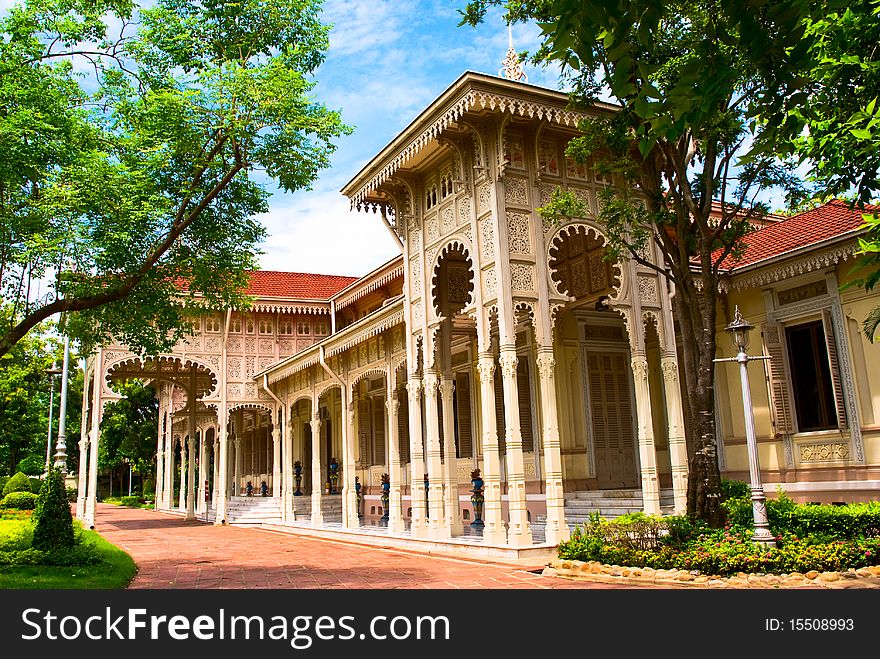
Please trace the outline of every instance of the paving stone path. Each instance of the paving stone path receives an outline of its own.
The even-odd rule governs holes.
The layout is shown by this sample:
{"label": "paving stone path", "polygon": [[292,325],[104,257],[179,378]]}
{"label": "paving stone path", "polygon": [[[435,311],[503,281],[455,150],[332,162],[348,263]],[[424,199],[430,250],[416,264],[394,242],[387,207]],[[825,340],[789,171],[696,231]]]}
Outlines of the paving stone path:
{"label": "paving stone path", "polygon": [[138,566],[138,573],[129,588],[232,589],[394,589],[398,588],[457,589],[548,589],[555,588],[605,589],[634,587],[614,584],[579,582],[539,574],[544,565],[507,565],[433,556],[407,551],[364,546],[251,528],[215,526],[149,510],[125,508],[108,504],[97,504],[96,528],[107,540],[129,552]]}

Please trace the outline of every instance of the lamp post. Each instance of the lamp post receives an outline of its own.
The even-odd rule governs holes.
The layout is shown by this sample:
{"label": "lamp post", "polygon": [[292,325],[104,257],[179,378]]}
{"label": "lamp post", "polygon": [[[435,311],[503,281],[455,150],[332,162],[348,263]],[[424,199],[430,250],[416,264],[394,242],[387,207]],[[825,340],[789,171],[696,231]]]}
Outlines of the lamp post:
{"label": "lamp post", "polygon": [[48,474],[51,459],[52,439],[53,414],[54,404],[54,396],[55,376],[61,374],[62,370],[57,368],[56,362],[53,362],[52,367],[45,370],[50,379],[50,403],[48,419],[48,429],[45,467]]}
{"label": "lamp post", "polygon": [[734,361],[740,364],[740,372],[746,435],[750,474],[750,484],[754,527],[753,542],[760,543],[768,547],[776,547],[775,540],[769,528],[764,491],[762,484],[754,426],[754,420],[747,369],[747,365],[750,360],[766,360],[769,356],[749,356],[746,351],[749,343],[749,333],[754,327],[742,315],[737,305],[733,321],[725,327],[738,351],[736,357],[728,359],[717,359],[713,361],[720,362]]}
{"label": "lamp post", "polygon": [[62,480],[66,478],[67,474],[66,433],[66,422],[69,364],[70,350],[69,341],[69,337],[65,335],[64,340],[64,350],[62,370],[61,374],[62,378],[60,397],[59,419],[58,436],[56,446],[56,452],[54,458],[54,467],[60,470],[62,476]]}

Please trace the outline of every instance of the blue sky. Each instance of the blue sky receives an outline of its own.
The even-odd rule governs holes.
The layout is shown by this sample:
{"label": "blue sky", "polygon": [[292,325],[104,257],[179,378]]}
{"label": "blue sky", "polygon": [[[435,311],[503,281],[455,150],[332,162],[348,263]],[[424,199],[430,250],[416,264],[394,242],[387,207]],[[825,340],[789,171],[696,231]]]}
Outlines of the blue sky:
{"label": "blue sky", "polygon": [[[498,14],[492,14],[481,28],[459,27],[457,8],[464,6],[466,0],[324,0],[324,22],[332,24],[331,43],[325,63],[317,70],[315,94],[330,108],[340,110],[344,121],[355,128],[353,134],[339,140],[331,169],[324,170],[311,191],[273,194],[270,212],[261,217],[269,232],[260,264],[267,269],[353,275],[364,274],[399,253],[378,215],[350,211],[348,201],[338,191],[379,151],[466,70],[497,75],[509,43],[506,25]],[[540,36],[537,26],[518,25],[513,27],[514,45],[518,51],[536,48]],[[557,76],[554,71],[526,68],[531,83],[558,88]]]}

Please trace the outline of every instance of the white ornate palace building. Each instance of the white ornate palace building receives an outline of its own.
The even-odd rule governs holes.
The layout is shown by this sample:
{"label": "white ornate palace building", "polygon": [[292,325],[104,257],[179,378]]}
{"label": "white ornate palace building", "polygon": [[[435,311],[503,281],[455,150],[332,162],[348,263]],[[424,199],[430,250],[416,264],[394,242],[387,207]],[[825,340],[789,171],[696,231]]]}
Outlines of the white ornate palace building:
{"label": "white ornate palace building", "polygon": [[[359,279],[285,272],[253,272],[249,292],[256,301],[246,313],[232,308],[204,316],[196,334],[167,354],[143,360],[119,345],[107,345],[88,360],[76,514],[94,527],[100,418],[115,381],[133,378],[154,383],[161,401],[157,446],[157,508],[229,524],[251,523],[315,534],[356,534],[413,542],[516,550],[553,547],[592,511],[667,513],[685,510],[688,469],[671,287],[662,276],[635,263],[604,260],[605,230],[594,218],[603,177],[563,155],[582,115],[568,108],[565,94],[515,80],[466,72],[356,175],[342,190],[354,206],[387,225],[402,253]],[[750,374],[762,471],[770,496],[776,482],[801,501],[874,500],[880,488],[880,350],[859,333],[860,320],[880,299],[859,289],[837,292],[855,251],[861,218],[836,201],[812,212],[788,219],[772,218],[749,238],[745,256],[730,272],[718,325],[720,335],[736,304],[759,329],[772,364],[752,363]],[[748,465],[738,373],[718,364],[719,457],[725,477],[747,479]],[[558,226],[544,222],[536,211],[559,185],[586,200],[594,213]],[[477,468],[484,483],[483,527],[474,526],[471,474]],[[719,358],[734,354],[725,336],[719,336]],[[382,497],[382,474],[388,474],[387,507]]]}

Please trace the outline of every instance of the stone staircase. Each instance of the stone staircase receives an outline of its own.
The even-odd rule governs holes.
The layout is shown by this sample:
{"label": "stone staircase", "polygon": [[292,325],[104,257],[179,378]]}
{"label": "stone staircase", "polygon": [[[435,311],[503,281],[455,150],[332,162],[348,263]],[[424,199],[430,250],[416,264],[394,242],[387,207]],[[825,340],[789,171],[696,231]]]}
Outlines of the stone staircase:
{"label": "stone staircase", "polygon": [[[565,494],[565,515],[567,524],[572,527],[589,521],[590,514],[597,513],[609,520],[628,513],[642,511],[644,507],[640,489],[620,489],[618,490],[599,490],[574,492]],[[662,514],[671,514],[673,509],[673,493],[671,489],[660,489],[660,505]]]}
{"label": "stone staircase", "polygon": [[[323,494],[321,506],[324,523],[342,523],[342,496],[338,494]],[[296,521],[309,521],[311,516],[311,495],[305,494],[301,496],[292,497],[293,501],[293,508]]]}
{"label": "stone staircase", "polygon": [[254,526],[266,523],[277,523],[281,518],[281,501],[272,497],[245,497],[235,496],[228,499],[227,524],[246,526]]}

